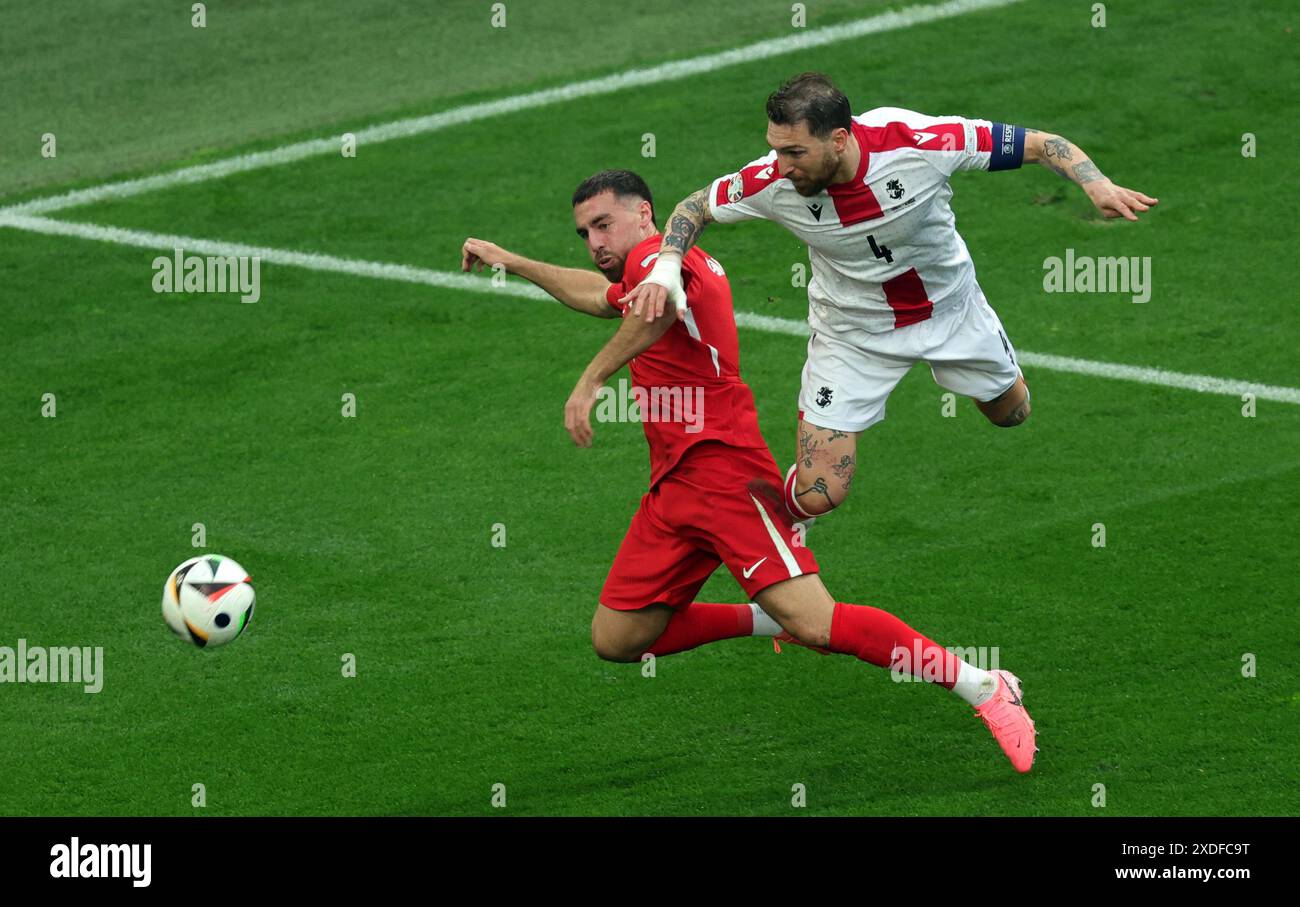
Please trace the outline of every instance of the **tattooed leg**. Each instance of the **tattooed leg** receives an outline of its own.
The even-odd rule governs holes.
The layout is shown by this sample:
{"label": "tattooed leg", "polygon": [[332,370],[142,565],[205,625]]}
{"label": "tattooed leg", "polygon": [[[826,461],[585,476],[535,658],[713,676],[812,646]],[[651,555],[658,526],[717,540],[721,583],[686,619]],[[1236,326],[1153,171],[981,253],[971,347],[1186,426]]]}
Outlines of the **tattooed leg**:
{"label": "tattooed leg", "polygon": [[993,424],[1003,427],[1013,427],[1026,421],[1031,411],[1029,391],[1021,375],[1013,386],[997,398],[986,402],[975,401],[977,406]]}
{"label": "tattooed leg", "polygon": [[801,420],[798,432],[799,444],[796,462],[797,471],[793,493],[794,500],[804,512],[814,515],[824,514],[843,502],[848,493],[856,466],[856,446],[857,434],[819,427]]}
{"label": "tattooed leg", "polygon": [[[817,514],[827,512],[835,506],[835,502],[830,497],[825,480],[821,477],[817,477],[809,488],[803,491],[796,491],[795,497],[806,512]],[[819,500],[805,500],[806,495],[811,495]]]}

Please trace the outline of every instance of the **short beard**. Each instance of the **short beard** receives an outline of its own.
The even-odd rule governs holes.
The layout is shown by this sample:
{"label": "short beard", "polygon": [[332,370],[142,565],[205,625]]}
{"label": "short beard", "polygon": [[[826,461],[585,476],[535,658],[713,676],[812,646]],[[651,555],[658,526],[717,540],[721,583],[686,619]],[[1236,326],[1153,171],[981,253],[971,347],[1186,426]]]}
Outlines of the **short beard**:
{"label": "short beard", "polygon": [[819,181],[818,183],[810,184],[803,187],[795,186],[797,193],[804,197],[814,197],[822,194],[829,185],[829,182],[825,182]]}
{"label": "short beard", "polygon": [[822,194],[831,184],[839,165],[839,158],[832,152],[828,152],[823,159],[823,165],[828,171],[825,177],[807,185],[803,188],[796,187],[796,191],[803,197],[812,197]]}
{"label": "short beard", "polygon": [[620,262],[612,268],[598,268],[608,281],[612,283],[618,283],[622,281],[625,269],[625,262]]}

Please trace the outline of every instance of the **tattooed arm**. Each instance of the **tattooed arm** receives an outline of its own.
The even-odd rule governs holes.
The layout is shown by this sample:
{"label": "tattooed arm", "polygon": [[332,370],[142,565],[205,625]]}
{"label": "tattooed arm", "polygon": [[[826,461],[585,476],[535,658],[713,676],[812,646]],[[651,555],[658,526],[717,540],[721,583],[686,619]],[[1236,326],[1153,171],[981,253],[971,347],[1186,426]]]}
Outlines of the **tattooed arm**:
{"label": "tattooed arm", "polygon": [[1106,218],[1123,217],[1136,222],[1138,212],[1144,212],[1159,201],[1138,192],[1118,186],[1102,174],[1097,166],[1082,149],[1068,140],[1057,135],[1032,129],[1025,129],[1024,159],[1026,163],[1037,162],[1079,185]]}
{"label": "tattooed arm", "polygon": [[795,500],[808,514],[819,515],[837,507],[847,496],[856,468],[856,442],[857,434],[819,427],[800,420],[797,459],[800,474],[798,486],[805,490],[795,492]]}
{"label": "tattooed arm", "polygon": [[648,324],[663,315],[666,300],[672,298],[677,305],[678,317],[684,316],[685,296],[681,288],[680,269],[685,255],[696,242],[704,227],[713,221],[708,204],[708,186],[679,202],[668,219],[668,228],[662,241],[659,255],[649,275],[635,288],[620,300],[631,308],[632,317],[644,316]]}
{"label": "tattooed arm", "polygon": [[708,201],[709,188],[705,187],[688,196],[675,207],[668,221],[669,229],[661,244],[661,255],[676,253],[680,257],[684,257],[686,253],[697,241],[699,235],[706,225],[713,222]]}

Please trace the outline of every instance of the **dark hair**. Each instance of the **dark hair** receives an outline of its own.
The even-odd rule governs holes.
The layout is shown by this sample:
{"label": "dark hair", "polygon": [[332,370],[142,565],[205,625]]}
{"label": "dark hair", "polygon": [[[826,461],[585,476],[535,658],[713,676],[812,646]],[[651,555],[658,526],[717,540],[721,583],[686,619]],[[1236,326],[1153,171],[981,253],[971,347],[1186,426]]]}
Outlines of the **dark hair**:
{"label": "dark hair", "polygon": [[793,126],[806,121],[810,133],[820,139],[826,139],[835,128],[851,129],[851,108],[847,97],[827,75],[816,72],[806,72],[789,79],[767,98],[766,110],[769,121],[779,125]]}
{"label": "dark hair", "polygon": [[618,198],[635,197],[645,200],[651,205],[652,222],[657,226],[652,195],[648,186],[638,174],[629,170],[607,169],[599,172],[584,180],[575,190],[572,201],[573,207],[606,191],[613,191]]}

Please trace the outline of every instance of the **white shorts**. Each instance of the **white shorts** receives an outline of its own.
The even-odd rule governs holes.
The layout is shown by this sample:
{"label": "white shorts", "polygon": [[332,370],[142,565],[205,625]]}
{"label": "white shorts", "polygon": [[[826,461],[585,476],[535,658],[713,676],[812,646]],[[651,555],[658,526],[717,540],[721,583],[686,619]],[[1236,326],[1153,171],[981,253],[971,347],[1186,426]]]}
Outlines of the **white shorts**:
{"label": "white shorts", "polygon": [[918,360],[929,363],[935,381],[945,389],[985,402],[996,398],[1012,387],[1020,373],[1012,346],[996,314],[981,294],[963,306],[957,306],[927,320],[882,333],[854,332],[852,345],[832,335],[814,332],[808,343],[808,357],[803,370],[799,407],[805,420],[819,427],[851,432],[862,431],[884,418],[886,401],[895,386]]}

